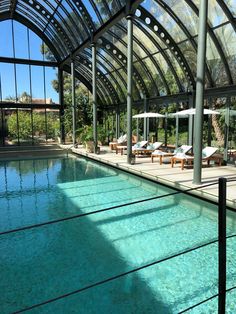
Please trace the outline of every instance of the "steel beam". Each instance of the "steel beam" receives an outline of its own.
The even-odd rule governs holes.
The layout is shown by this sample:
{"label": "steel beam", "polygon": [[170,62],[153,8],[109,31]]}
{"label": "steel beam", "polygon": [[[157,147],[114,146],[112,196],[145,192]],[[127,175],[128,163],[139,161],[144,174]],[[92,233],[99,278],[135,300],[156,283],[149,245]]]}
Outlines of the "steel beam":
{"label": "steel beam", "polygon": [[128,14],[127,19],[127,163],[131,165],[132,145],[132,113],[133,91],[133,16]]}
{"label": "steel beam", "polygon": [[92,85],[93,109],[93,131],[94,149],[94,153],[97,153],[97,143],[98,139],[97,132],[97,89],[96,74],[97,70],[96,57],[96,44],[94,43],[93,42],[91,46],[92,48]]}
{"label": "steel beam", "polygon": [[64,144],[65,142],[65,132],[64,115],[64,93],[63,82],[64,84],[63,75],[63,71],[60,67],[58,70],[58,77],[59,95],[60,113],[60,135],[61,143]]}
{"label": "steel beam", "polygon": [[198,43],[197,66],[197,70],[196,93],[196,102],[195,109],[196,107],[196,112],[194,120],[194,163],[193,184],[201,184],[202,168],[202,145],[203,123],[203,115],[204,93],[205,71],[206,49],[207,25],[208,0],[201,0],[200,4],[199,13],[199,28]]}
{"label": "steel beam", "polygon": [[72,97],[72,131],[73,145],[77,144],[76,143],[76,109],[76,105],[75,88],[75,64],[73,59],[72,58],[71,65],[71,79]]}
{"label": "steel beam", "polygon": [[53,67],[57,67],[58,65],[59,64],[55,61],[56,62],[48,61],[33,60],[27,59],[16,58],[0,57],[0,62],[3,63],[12,63],[30,65],[42,66]]}
{"label": "steel beam", "polygon": [[[99,37],[100,37],[108,30],[119,21],[126,16],[127,12],[127,7],[125,6],[121,9],[115,14],[106,22],[96,31],[93,34],[93,41],[96,42]],[[61,65],[63,65],[67,62],[69,62],[71,58],[75,56],[81,51],[90,46],[91,42],[90,38],[88,38],[78,47],[73,51],[71,55],[62,60]],[[137,7],[143,0],[133,0],[132,3],[131,8],[133,12]]]}

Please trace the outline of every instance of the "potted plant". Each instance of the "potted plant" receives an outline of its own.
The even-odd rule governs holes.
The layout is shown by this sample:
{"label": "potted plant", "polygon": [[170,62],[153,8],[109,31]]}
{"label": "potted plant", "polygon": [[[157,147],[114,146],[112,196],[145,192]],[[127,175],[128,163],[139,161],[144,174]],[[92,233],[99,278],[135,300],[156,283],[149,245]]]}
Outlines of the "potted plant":
{"label": "potted plant", "polygon": [[94,152],[94,147],[93,134],[93,130],[92,126],[85,125],[84,127],[77,130],[78,137],[77,138],[78,142],[82,143],[86,148],[86,151],[92,153],[90,152]]}

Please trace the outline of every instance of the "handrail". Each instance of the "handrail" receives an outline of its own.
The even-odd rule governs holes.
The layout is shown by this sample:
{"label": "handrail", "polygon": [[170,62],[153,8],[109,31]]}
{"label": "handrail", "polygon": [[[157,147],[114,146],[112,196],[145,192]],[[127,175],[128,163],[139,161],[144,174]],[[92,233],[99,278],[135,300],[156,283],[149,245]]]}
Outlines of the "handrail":
{"label": "handrail", "polygon": [[[218,227],[219,234],[218,239],[205,243],[193,248],[188,249],[179,253],[161,259],[128,271],[100,281],[81,288],[42,302],[40,303],[29,306],[15,312],[13,313],[21,313],[56,301],[81,292],[127,275],[162,262],[198,249],[218,242],[219,252],[219,267],[218,272],[219,278],[218,293],[178,313],[184,313],[191,309],[196,307],[218,296],[218,314],[225,314],[225,304],[226,292],[230,291],[236,288],[236,286],[226,289],[226,239],[231,238],[236,236],[235,234],[226,237],[226,190],[227,178],[219,178],[219,206]],[[91,212],[64,218],[53,221],[7,231],[0,234],[7,234],[33,228],[58,222],[81,217],[106,211],[113,209],[122,207],[147,201],[187,192],[191,190],[194,190],[208,186],[215,185],[217,182],[206,185],[189,189],[183,191],[179,191],[159,196],[115,206]],[[236,180],[228,180],[231,182]]]}

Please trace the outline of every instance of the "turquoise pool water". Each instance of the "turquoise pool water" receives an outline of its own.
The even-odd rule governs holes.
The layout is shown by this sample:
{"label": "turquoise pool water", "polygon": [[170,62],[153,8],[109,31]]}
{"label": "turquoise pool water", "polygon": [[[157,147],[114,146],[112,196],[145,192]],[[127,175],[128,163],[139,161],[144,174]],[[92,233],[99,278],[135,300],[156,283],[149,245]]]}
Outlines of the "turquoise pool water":
{"label": "turquoise pool water", "polygon": [[[9,234],[2,235],[0,247],[0,314],[11,313],[45,301],[153,262],[173,255],[213,240],[217,237],[217,208],[212,204],[181,194],[175,195],[130,206],[121,207],[110,211]],[[126,203],[136,200],[174,192],[172,190],[97,164],[83,159],[72,158],[16,161],[0,163],[0,232],[5,231]],[[147,268],[82,292],[29,311],[33,313],[121,313],[160,314],[177,313],[217,293],[218,276],[217,243],[204,247],[159,263]],[[236,285],[236,238],[227,239],[227,289]],[[189,313],[218,313],[216,298],[187,312]],[[232,290],[227,296],[227,313],[236,313],[236,291]],[[236,215],[228,212],[227,234],[236,234]]]}

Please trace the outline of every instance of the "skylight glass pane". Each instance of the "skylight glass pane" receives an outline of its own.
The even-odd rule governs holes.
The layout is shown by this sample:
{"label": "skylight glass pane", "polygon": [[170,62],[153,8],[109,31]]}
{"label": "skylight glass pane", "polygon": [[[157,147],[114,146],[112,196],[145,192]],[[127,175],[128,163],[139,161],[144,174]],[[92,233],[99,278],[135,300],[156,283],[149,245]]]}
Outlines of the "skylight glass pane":
{"label": "skylight glass pane", "polygon": [[197,35],[198,31],[198,17],[185,0],[177,0],[179,1],[173,0],[164,0],[165,4],[167,5],[169,9],[173,11],[173,12],[181,21],[188,31],[192,36]]}
{"label": "skylight glass pane", "polygon": [[208,2],[208,19],[209,19],[212,26],[214,27],[219,25],[227,21],[228,21],[228,19],[225,15],[222,9],[219,5],[217,1],[218,0],[212,0]]}
{"label": "skylight glass pane", "polygon": [[182,68],[181,68],[179,64],[175,58],[172,52],[169,49],[164,52],[168,55],[168,56],[173,67],[174,68],[183,89],[183,90],[187,90],[188,86],[189,85],[185,75]]}
{"label": "skylight glass pane", "polygon": [[211,72],[212,77],[214,82],[215,82],[216,86],[220,86],[227,85],[228,83],[228,79],[226,74],[224,65],[215,46],[215,45],[209,36],[208,34],[207,39],[207,55],[206,53],[207,59],[207,63]]}
{"label": "skylight glass pane", "polygon": [[236,17],[236,5],[235,0],[223,0],[226,4],[234,17]]}
{"label": "skylight glass pane", "polygon": [[146,0],[140,5],[142,6],[156,18],[157,20],[166,30],[174,39],[177,42],[181,41],[187,38],[185,34],[176,22],[169,14],[166,10],[161,7],[156,1],[152,0]]}

